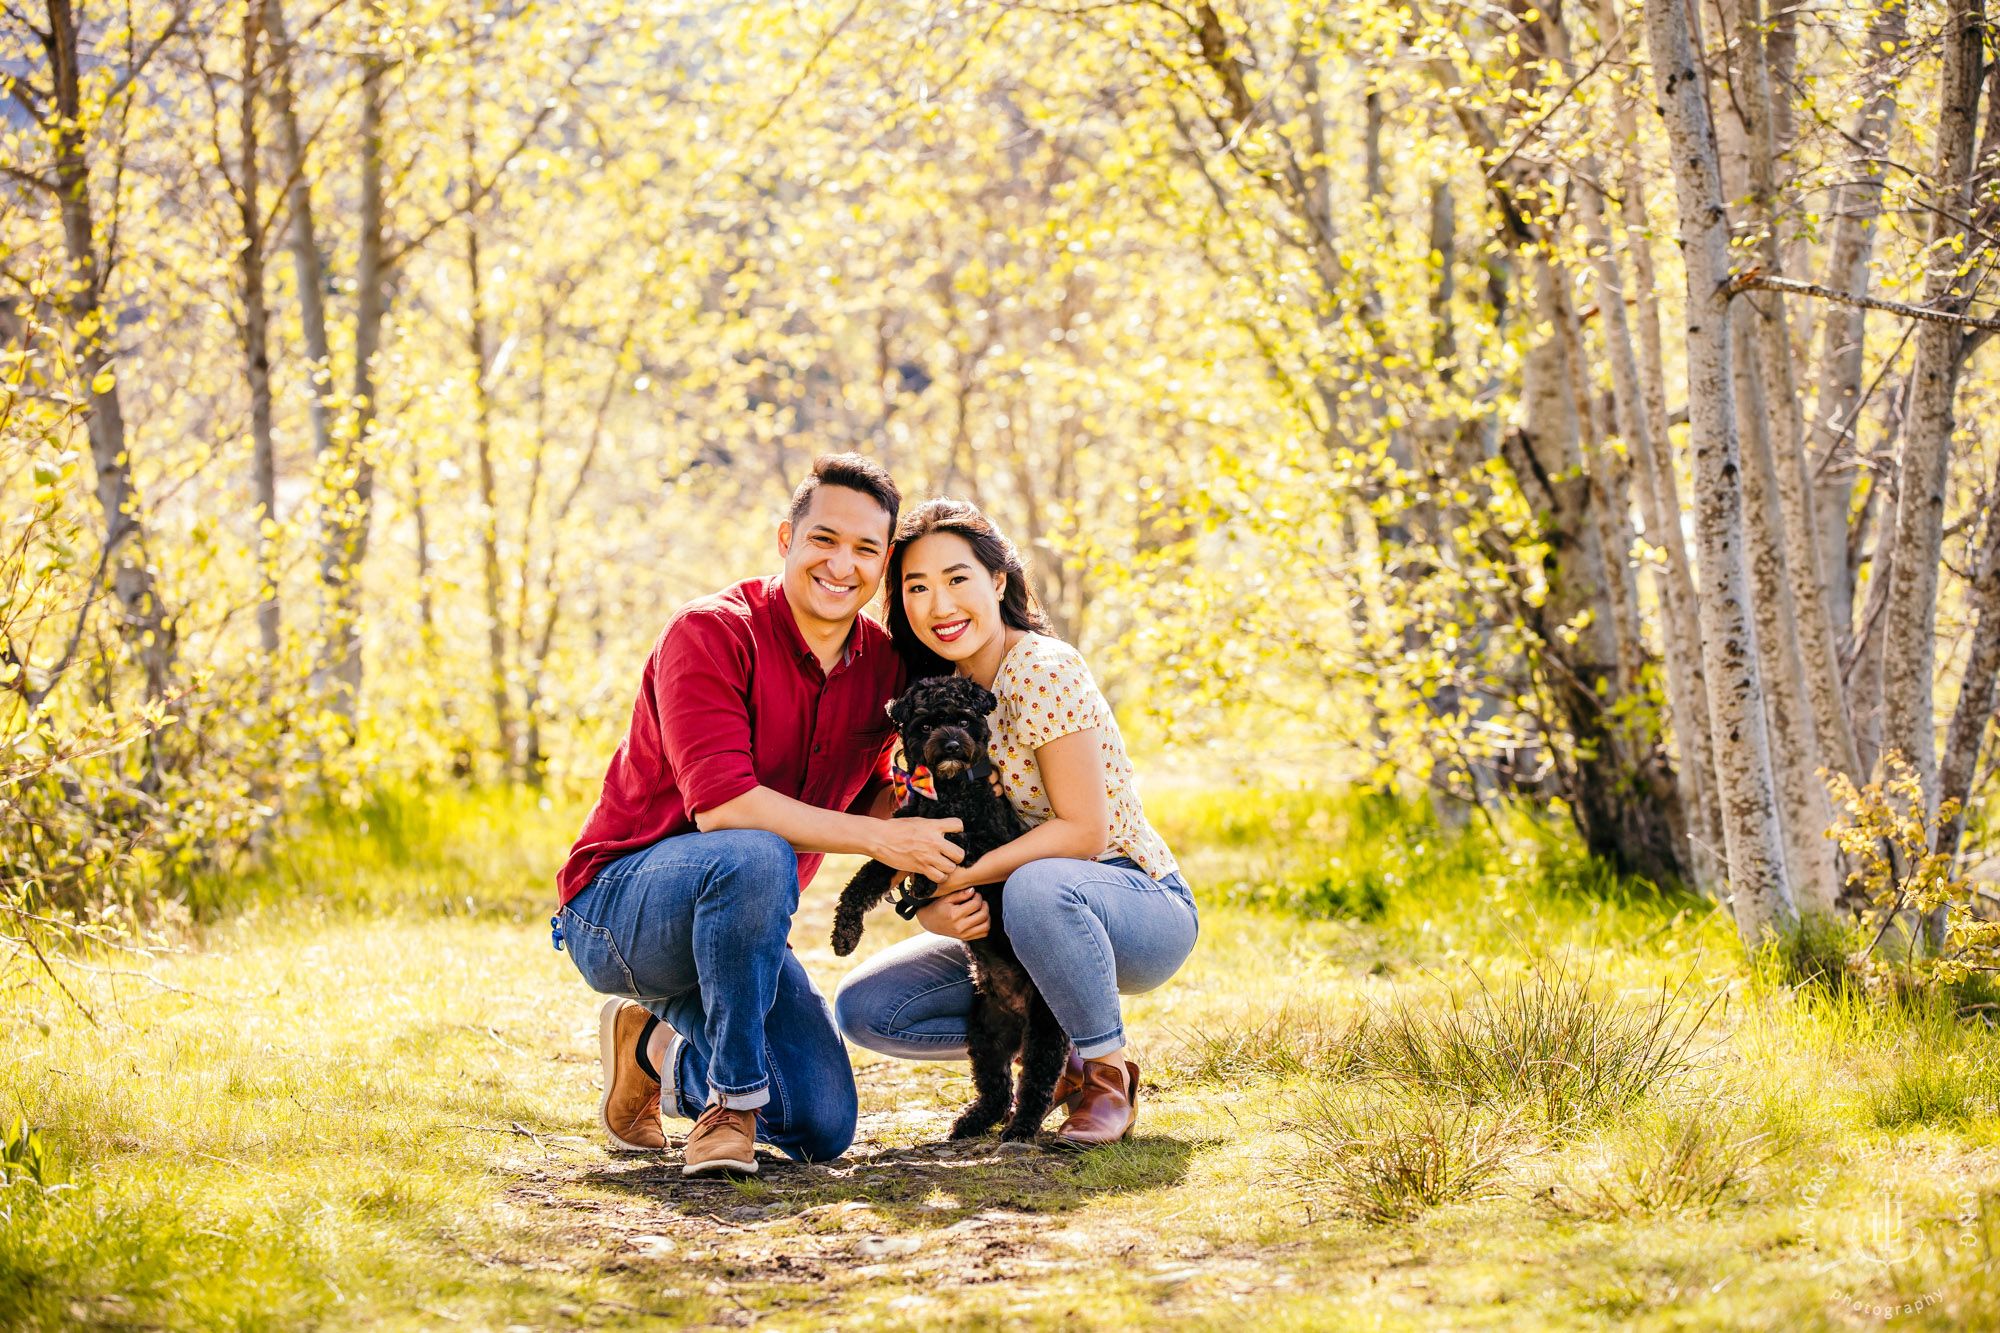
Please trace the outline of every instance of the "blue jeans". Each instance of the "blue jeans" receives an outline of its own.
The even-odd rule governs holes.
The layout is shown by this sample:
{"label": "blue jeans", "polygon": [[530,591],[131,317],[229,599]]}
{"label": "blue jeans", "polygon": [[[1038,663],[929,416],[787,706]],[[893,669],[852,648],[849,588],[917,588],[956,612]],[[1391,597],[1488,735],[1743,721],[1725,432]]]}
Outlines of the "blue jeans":
{"label": "blue jeans", "polygon": [[[1198,919],[1192,894],[1178,873],[1156,882],[1131,862],[1046,859],[1024,864],[1007,879],[1002,900],[1004,928],[1021,960],[1079,1053],[1086,1059],[1110,1054],[1126,1044],[1118,996],[1146,992],[1166,982],[1181,966],[1197,941]],[[962,941],[927,933],[888,948],[848,975],[835,996],[835,1021],[847,1039],[864,1048],[905,1059],[962,1059],[967,1054],[967,1016],[973,995],[969,951]]]}
{"label": "blue jeans", "polygon": [[753,829],[673,836],[609,864],[560,913],[566,947],[585,982],[598,992],[634,999],[685,1038],[673,1074],[681,1116],[698,1117],[711,1087],[729,1107],[758,1110],[759,1137],[797,1160],[829,1160],[847,1150],[855,1131],[859,1107],[851,1066],[824,999],[786,942],[799,897],[796,853],[777,835]]}

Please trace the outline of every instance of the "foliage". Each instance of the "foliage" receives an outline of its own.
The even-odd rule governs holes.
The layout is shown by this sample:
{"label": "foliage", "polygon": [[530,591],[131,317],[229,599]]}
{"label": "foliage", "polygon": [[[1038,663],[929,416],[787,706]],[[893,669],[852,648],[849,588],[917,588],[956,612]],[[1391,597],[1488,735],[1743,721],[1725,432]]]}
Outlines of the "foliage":
{"label": "foliage", "polygon": [[[1845,814],[1830,834],[1856,868],[1851,880],[1878,914],[1866,948],[1852,960],[1855,968],[1884,982],[1883,963],[1871,957],[1873,947],[1901,914],[1909,913],[1904,966],[1927,984],[1953,986],[1974,973],[2000,970],[2000,921],[1985,919],[1971,881],[1959,865],[1955,847],[1939,848],[1939,833],[1957,823],[1958,805],[1948,801],[1927,815],[1921,775],[1898,755],[1888,757],[1883,775],[1860,789],[1839,774],[1829,781]],[[1920,923],[1936,917],[1944,918],[1943,939],[1921,959],[1916,956]]]}

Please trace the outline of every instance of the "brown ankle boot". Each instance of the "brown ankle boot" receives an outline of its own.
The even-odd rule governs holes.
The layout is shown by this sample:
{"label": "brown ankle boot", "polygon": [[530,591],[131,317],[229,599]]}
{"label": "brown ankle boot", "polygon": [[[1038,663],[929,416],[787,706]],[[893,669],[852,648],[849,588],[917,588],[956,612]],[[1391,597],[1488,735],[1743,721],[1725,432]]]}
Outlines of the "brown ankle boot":
{"label": "brown ankle boot", "polygon": [[1051,1106],[1074,1111],[1076,1100],[1085,1088],[1085,1067],[1084,1062],[1073,1046],[1069,1049],[1067,1065],[1053,1091]]}
{"label": "brown ankle boot", "polygon": [[1092,1060],[1085,1062],[1083,1087],[1077,1095],[1069,1118],[1058,1134],[1058,1141],[1075,1146],[1093,1146],[1115,1142],[1125,1138],[1136,1124],[1139,1077],[1138,1067],[1130,1061],[1113,1062]]}

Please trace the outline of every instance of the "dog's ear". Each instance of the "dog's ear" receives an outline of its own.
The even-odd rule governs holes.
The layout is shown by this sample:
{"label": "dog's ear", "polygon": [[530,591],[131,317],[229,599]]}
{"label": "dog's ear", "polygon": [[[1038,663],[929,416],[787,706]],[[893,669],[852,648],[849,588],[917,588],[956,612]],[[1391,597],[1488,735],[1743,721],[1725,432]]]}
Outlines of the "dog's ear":
{"label": "dog's ear", "polygon": [[913,711],[912,692],[907,691],[888,704],[885,709],[891,721],[899,730],[907,724]]}
{"label": "dog's ear", "polygon": [[997,696],[989,690],[975,685],[971,700],[973,706],[982,717],[989,715],[997,708],[998,702]]}

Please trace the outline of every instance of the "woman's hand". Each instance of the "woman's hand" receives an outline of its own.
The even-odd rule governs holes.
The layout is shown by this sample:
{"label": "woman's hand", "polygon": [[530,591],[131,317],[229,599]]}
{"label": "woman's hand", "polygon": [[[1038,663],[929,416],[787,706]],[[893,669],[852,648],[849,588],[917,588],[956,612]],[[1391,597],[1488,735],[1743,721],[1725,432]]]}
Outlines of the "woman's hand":
{"label": "woman's hand", "polygon": [[914,919],[930,933],[966,941],[982,938],[989,934],[991,926],[988,906],[985,898],[969,885],[948,893],[941,884],[938,894],[917,910]]}

